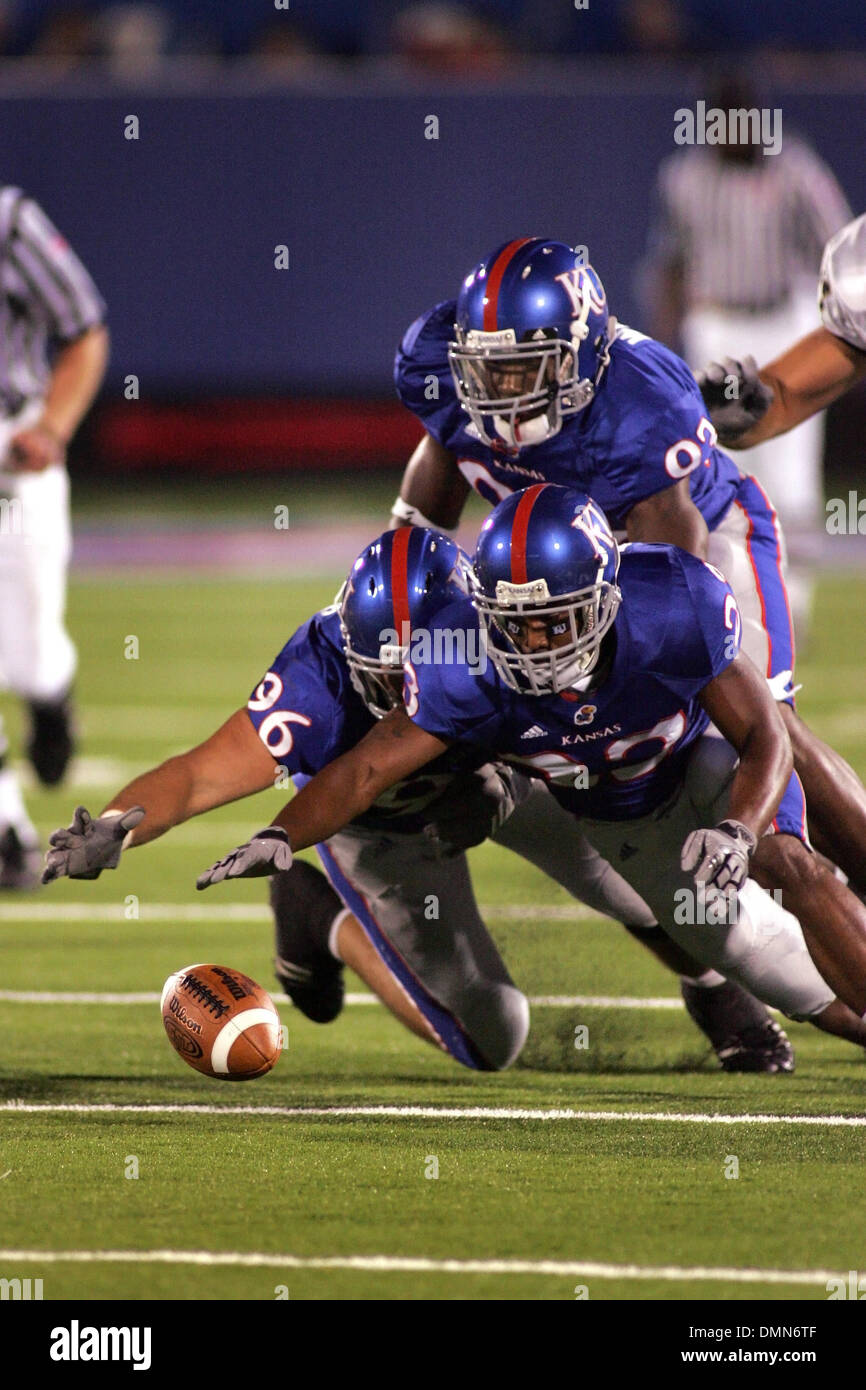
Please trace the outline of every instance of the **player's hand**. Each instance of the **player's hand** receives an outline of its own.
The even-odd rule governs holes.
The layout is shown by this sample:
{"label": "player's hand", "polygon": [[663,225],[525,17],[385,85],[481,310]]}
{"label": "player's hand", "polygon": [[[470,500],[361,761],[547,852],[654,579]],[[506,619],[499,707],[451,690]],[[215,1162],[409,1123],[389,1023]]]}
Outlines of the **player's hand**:
{"label": "player's hand", "polygon": [[759,379],[756,359],[747,355],[742,361],[729,357],[711,363],[703,370],[695,374],[711,419],[722,445],[731,445],[763,418],[775,398],[772,390]]}
{"label": "player's hand", "polygon": [[286,831],[277,826],[269,826],[255,834],[250,841],[233,850],[198,877],[196,884],[197,890],[202,890],[213,884],[229,878],[269,876],[290,869],[292,864],[292,851]]}
{"label": "player's hand", "polygon": [[696,884],[711,886],[723,892],[731,888],[739,890],[748,876],[750,858],[757,844],[756,836],[743,823],[727,819],[714,828],[704,828],[693,831],[684,842],[681,854],[681,867],[686,871],[693,871]]}
{"label": "player's hand", "polygon": [[42,876],[42,883],[46,884],[62,876],[78,879],[96,879],[104,869],[115,869],[119,862],[125,837],[144,818],[145,810],[140,806],[132,807],[120,815],[105,816],[94,819],[83,806],[78,806],[69,827],[55,830],[49,838],[49,844],[53,847],[46,853],[46,866]]}
{"label": "player's hand", "polygon": [[8,449],[9,461],[12,471],[25,472],[39,472],[56,463],[63,463],[65,458],[65,443],[47,424],[37,424],[18,433],[10,440]]}

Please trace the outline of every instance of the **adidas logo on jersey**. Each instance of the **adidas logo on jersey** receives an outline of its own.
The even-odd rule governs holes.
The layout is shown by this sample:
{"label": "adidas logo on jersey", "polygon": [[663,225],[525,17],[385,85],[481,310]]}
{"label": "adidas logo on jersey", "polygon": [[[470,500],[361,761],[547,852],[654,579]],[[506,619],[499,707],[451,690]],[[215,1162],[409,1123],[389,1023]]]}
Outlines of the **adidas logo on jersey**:
{"label": "adidas logo on jersey", "polygon": [[523,739],[533,738],[542,736],[546,734],[547,730],[536,724],[527,729],[520,737]]}

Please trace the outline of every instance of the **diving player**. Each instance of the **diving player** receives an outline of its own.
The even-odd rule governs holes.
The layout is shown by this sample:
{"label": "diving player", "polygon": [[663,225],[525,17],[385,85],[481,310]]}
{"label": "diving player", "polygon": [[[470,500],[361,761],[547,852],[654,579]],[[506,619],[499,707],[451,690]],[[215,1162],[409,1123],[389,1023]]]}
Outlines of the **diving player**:
{"label": "diving player", "polygon": [[426,432],[405,471],[392,519],[449,528],[455,525],[471,485],[492,505],[536,480],[584,488],[606,514],[614,530],[632,541],[672,543],[717,565],[732,586],[741,615],[743,648],[767,678],[784,718],[809,807],[810,829],[816,845],[861,889],[866,889],[866,791],[849,765],[811,731],[793,709],[793,637],[783,572],[783,543],[775,512],[759,484],[716,447],[716,435],[693,375],[682,360],[661,345],[611,318],[601,280],[580,255],[560,242],[521,237],[498,248],[466,277],[457,300],[443,301],[409,327],[396,357],[395,380],[401,400],[418,416]]}
{"label": "diving player", "polygon": [[[421,774],[391,789],[339,834],[317,848],[329,880],[307,863],[271,878],[278,980],[305,1014],[320,1023],[334,1019],[343,1004],[342,961],[352,966],[408,1028],[472,1068],[497,1069],[508,1066],[523,1046],[528,1026],[528,1003],[514,984],[477,910],[464,850],[491,834],[599,911],[619,917],[673,968],[701,978],[710,973],[661,936],[646,905],[594,850],[544,787],[470,749],[448,750]],[[94,822],[80,807],[71,828],[54,834],[45,877],[92,875],[119,862],[122,843],[142,844],[191,816],[276,783],[290,773],[300,785],[333,758],[354,746],[389,710],[401,703],[404,647],[413,632],[426,632],[440,607],[465,594],[467,560],[451,540],[419,529],[403,529],[368,547],[354,564],[339,602],[302,625],[278,656],[246,704],[208,742],[146,774],[114,797],[108,810]],[[699,997],[721,995],[726,1005],[721,1029],[713,1009],[696,1011],[726,1070],[791,1071],[794,1057],[786,1036],[761,1005],[718,976],[694,990]],[[284,848],[278,837],[268,842],[277,866]]]}
{"label": "diving player", "polygon": [[[718,571],[675,547],[631,545],[622,556],[601,512],[584,493],[539,483],[503,501],[483,525],[475,557],[473,600],[459,599],[440,612],[433,633],[471,629],[476,609],[487,636],[489,663],[483,672],[462,661],[436,660],[436,641],[405,664],[404,710],[393,711],[351,750],[322,770],[278,816],[272,826],[201,874],[199,888],[227,878],[268,873],[276,835],[284,854],[330,838],[397,782],[456,747],[469,746],[544,779],[563,809],[580,818],[589,838],[643,897],[664,929],[685,949],[775,1007],[859,1044],[866,1036],[866,910],[805,845],[805,808],[785,729],[765,682],[739,648],[741,620],[731,590]],[[799,912],[803,927],[757,884],[782,889],[786,907]],[[702,910],[710,894],[716,916]]]}
{"label": "diving player", "polygon": [[748,448],[785,432],[832,403],[866,375],[866,213],[839,231],[826,245],[821,266],[818,298],[823,324],[758,371],[752,359],[742,363],[730,358],[711,364],[697,376],[711,417],[727,447]]}

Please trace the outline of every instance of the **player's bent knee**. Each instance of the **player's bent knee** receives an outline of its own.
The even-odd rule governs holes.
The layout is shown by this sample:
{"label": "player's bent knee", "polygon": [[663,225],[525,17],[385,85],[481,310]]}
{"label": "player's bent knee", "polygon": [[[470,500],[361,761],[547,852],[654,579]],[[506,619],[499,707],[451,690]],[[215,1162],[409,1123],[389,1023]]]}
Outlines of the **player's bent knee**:
{"label": "player's bent knee", "polygon": [[466,991],[460,1000],[460,1021],[478,1054],[478,1070],[501,1071],[512,1065],[522,1050],[528,1035],[530,1023],[529,1004],[525,995],[513,985],[502,982],[484,981]]}

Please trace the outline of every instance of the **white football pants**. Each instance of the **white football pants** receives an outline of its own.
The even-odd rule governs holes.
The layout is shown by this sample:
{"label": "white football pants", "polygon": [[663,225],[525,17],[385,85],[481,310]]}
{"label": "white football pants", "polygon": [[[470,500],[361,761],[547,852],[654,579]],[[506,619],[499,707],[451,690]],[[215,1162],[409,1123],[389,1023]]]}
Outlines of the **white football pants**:
{"label": "white football pants", "polygon": [[72,681],[76,667],[76,651],[65,627],[66,577],[71,548],[68,475],[64,466],[54,465],[40,473],[13,472],[8,466],[8,445],[11,437],[40,418],[42,402],[31,402],[16,416],[0,420],[0,684],[25,699],[48,702],[61,697]]}

